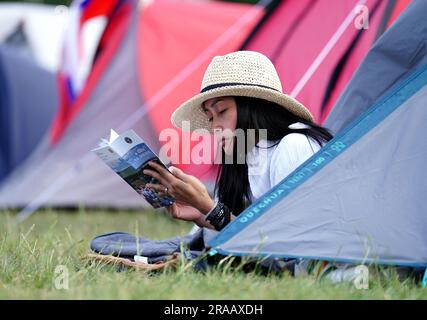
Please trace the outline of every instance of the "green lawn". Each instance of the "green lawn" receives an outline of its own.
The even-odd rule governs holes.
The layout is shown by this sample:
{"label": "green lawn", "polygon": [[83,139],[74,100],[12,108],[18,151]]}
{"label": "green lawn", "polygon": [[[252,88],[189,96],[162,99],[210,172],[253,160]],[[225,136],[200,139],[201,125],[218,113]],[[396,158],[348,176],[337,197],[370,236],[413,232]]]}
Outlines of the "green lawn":
{"label": "green lawn", "polygon": [[[97,264],[84,264],[80,258],[89,251],[89,241],[98,234],[114,231],[124,231],[154,239],[161,239],[188,232],[192,225],[170,219],[160,212],[108,212],[79,210],[79,212],[62,212],[46,211],[38,212],[22,224],[17,225],[14,220],[14,213],[0,211],[0,299],[427,299],[427,291],[411,280],[400,282],[395,275],[389,274],[384,277],[370,277],[369,290],[358,290],[351,284],[342,284],[336,285],[310,277],[295,279],[287,274],[263,275],[232,270],[223,266],[206,273],[195,272],[184,264],[180,264],[176,270],[169,270],[155,274],[143,272],[131,271],[117,272],[115,268]],[[68,289],[56,289],[54,285],[58,275],[54,270],[63,265],[69,272]]]}

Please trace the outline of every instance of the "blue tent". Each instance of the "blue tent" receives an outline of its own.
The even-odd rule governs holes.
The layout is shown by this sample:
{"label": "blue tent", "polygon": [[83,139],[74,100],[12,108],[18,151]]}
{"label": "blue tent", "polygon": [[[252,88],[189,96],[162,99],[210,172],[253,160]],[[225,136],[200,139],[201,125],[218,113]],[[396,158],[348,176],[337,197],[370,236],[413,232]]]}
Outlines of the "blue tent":
{"label": "blue tent", "polygon": [[55,76],[51,73],[38,66],[35,62],[15,48],[7,45],[0,45],[0,181],[5,177],[26,158],[33,150],[42,137],[47,131],[57,106],[57,91],[55,85]]}

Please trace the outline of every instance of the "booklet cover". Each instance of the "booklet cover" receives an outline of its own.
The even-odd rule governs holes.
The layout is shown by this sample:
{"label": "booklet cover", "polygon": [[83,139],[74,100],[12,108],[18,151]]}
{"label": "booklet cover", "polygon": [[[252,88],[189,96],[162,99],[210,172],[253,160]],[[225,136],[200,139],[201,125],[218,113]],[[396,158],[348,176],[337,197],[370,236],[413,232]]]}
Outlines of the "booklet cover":
{"label": "booklet cover", "polygon": [[154,184],[159,183],[156,179],[144,174],[143,171],[146,168],[153,170],[148,164],[149,161],[154,161],[168,168],[148,146],[133,130],[129,130],[120,135],[111,128],[110,139],[108,140],[102,138],[99,147],[92,150],[101,159],[124,180],[138,193],[143,196],[154,208],[158,208],[171,205],[176,200],[171,196],[161,196],[154,190],[146,188],[146,184],[150,183]]}

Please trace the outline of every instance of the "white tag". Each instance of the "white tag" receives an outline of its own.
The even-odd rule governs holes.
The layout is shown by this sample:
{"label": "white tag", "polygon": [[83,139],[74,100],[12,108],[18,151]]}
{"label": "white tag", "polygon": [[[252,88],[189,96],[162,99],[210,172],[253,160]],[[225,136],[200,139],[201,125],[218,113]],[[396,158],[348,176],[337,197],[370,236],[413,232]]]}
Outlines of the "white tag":
{"label": "white tag", "polygon": [[140,262],[145,264],[149,264],[148,261],[148,257],[141,256],[137,255],[134,256],[134,261],[136,262]]}

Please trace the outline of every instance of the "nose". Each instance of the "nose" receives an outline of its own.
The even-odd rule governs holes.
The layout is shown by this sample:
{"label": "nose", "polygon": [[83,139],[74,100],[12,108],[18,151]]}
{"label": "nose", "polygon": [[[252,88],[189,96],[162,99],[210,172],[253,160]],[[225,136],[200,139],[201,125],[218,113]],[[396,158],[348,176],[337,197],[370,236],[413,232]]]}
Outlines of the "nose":
{"label": "nose", "polygon": [[214,117],[212,121],[212,128],[214,131],[217,130],[222,131],[223,129],[223,127],[221,123]]}

